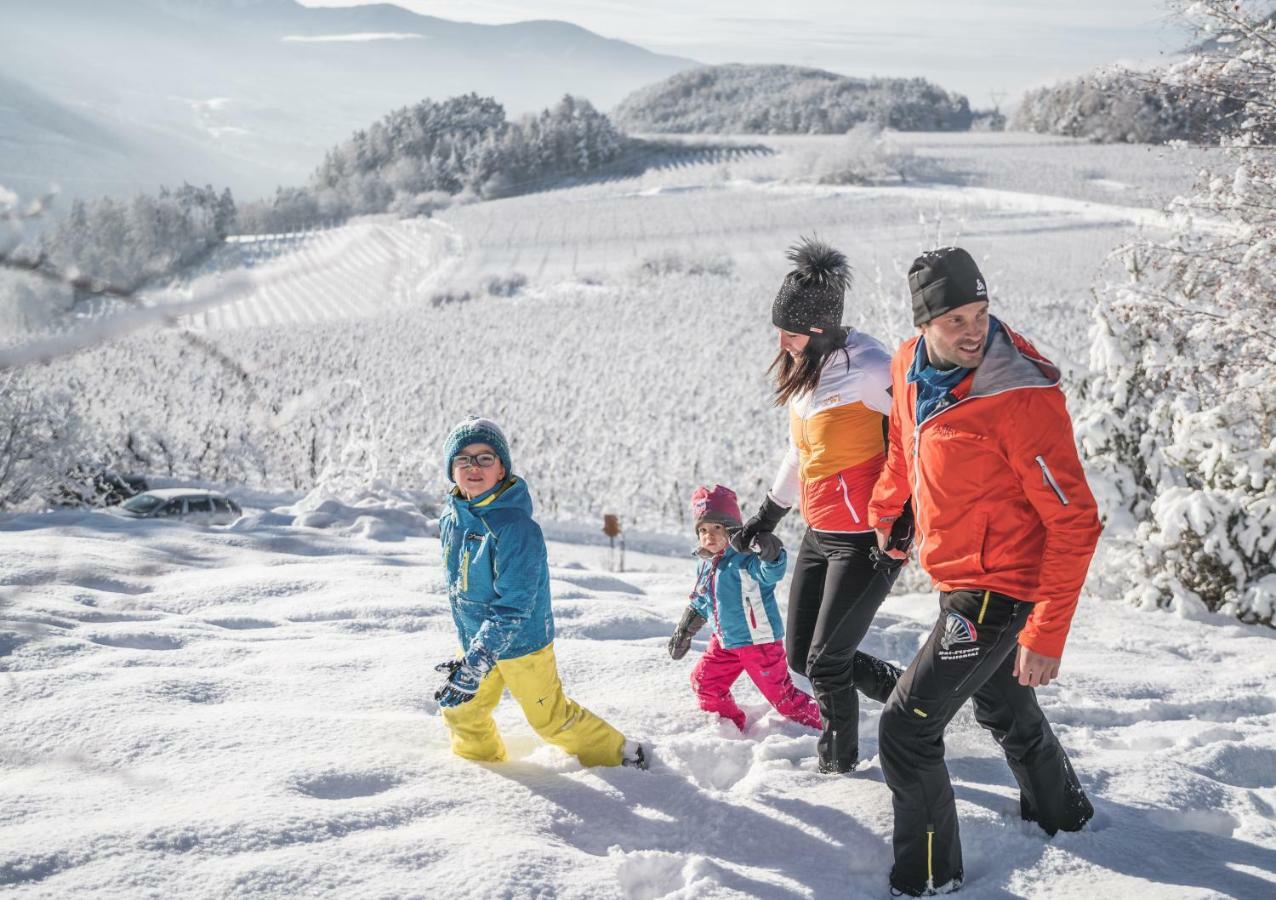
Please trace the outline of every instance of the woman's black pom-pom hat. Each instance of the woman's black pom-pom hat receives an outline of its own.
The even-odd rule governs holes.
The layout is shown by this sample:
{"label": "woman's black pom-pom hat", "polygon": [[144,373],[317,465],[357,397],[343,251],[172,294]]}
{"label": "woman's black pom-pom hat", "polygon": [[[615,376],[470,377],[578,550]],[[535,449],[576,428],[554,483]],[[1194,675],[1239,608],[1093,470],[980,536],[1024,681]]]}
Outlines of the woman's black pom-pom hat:
{"label": "woman's black pom-pom hat", "polygon": [[851,273],[845,254],[814,238],[803,238],[785,254],[794,267],[786,276],[773,304],[772,319],[775,326],[789,332],[803,334],[822,334],[841,325],[845,294],[851,283]]}

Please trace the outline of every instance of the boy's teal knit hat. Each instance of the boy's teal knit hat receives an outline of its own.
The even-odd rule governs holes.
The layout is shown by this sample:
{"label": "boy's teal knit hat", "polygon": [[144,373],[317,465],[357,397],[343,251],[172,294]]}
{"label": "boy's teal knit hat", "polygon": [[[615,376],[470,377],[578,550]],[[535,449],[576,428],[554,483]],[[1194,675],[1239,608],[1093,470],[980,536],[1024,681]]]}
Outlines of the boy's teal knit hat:
{"label": "boy's teal knit hat", "polygon": [[449,481],[454,481],[452,470],[452,459],[466,446],[476,443],[483,443],[491,446],[499,458],[506,471],[507,477],[512,474],[512,467],[507,439],[498,425],[492,420],[476,416],[471,416],[453,427],[445,442],[445,470]]}

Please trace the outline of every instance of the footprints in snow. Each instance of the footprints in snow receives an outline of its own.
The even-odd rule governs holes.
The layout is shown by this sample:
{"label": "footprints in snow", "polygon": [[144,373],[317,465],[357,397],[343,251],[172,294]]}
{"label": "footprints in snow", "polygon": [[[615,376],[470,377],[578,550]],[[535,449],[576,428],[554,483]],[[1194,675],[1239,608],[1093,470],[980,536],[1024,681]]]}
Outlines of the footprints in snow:
{"label": "footprints in snow", "polygon": [[1211,744],[1192,753],[1185,761],[1189,767],[1202,775],[1235,787],[1253,789],[1276,788],[1276,748],[1256,746],[1229,741]]}
{"label": "footprints in snow", "polygon": [[320,800],[348,800],[373,796],[386,792],[402,783],[402,777],[383,772],[352,773],[340,772],[330,772],[296,779],[292,783],[291,788],[298,793]]}
{"label": "footprints in snow", "polygon": [[[706,790],[730,791],[759,769],[766,768],[778,760],[797,766],[804,760],[813,760],[816,755],[815,732],[796,737],[780,734],[771,734],[762,738],[733,736],[727,739],[701,734],[668,739],[659,743],[658,760]],[[782,728],[797,728],[786,723]],[[722,725],[724,730],[734,726]]]}
{"label": "footprints in snow", "polygon": [[279,623],[262,619],[247,617],[230,617],[219,619],[206,619],[206,624],[229,630],[253,630],[273,628],[278,627]]}
{"label": "footprints in snow", "polygon": [[158,683],[148,689],[148,694],[159,699],[196,704],[215,704],[224,702],[230,696],[230,689],[223,683],[205,680],[195,680],[189,681],[171,680]]}
{"label": "footprints in snow", "polygon": [[689,855],[656,850],[624,852],[616,848],[610,853],[616,861],[616,878],[627,900],[653,900],[675,894],[694,896],[696,887],[710,884],[711,868],[708,860],[702,855]]}
{"label": "footprints in snow", "polygon": [[1148,812],[1147,818],[1154,825],[1168,831],[1179,832],[1198,832],[1230,838],[1241,824],[1236,817],[1222,809],[1197,809],[1181,810],[1153,809]]}
{"label": "footprints in snow", "polygon": [[126,649],[157,651],[165,651],[178,650],[185,646],[185,641],[177,637],[160,633],[114,633],[90,635],[87,639],[91,642],[102,646]]}

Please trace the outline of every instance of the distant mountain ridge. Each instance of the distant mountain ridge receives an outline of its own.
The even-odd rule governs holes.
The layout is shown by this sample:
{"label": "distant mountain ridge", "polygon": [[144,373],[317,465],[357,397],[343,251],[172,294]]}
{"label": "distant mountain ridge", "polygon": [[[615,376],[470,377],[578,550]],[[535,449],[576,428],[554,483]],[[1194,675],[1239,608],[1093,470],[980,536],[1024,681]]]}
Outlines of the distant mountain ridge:
{"label": "distant mountain ridge", "polygon": [[728,64],[683,71],[633,93],[618,105],[613,116],[619,126],[631,132],[683,133],[717,133],[828,134],[842,133],[864,121],[904,131],[952,131],[969,129],[973,118],[966,96],[949,92],[921,78],[851,78],[824,70],[794,66]]}
{"label": "distant mountain ridge", "polygon": [[[570,92],[606,109],[636,88],[697,64],[692,60],[660,55],[564,22],[542,21],[485,26],[425,16],[387,4],[315,9],[287,0],[43,0],[5,8],[5,68],[13,78],[66,110],[83,110],[95,120],[149,143],[158,156],[170,147],[179,171],[191,146],[219,160],[238,196],[261,196],[280,184],[299,183],[317,165],[326,149],[393,109],[472,92],[497,98],[514,115],[543,109]],[[69,182],[75,160],[62,156],[45,171],[31,170],[31,153],[24,151],[24,172],[49,181]],[[36,134],[6,133],[0,143],[0,173],[10,170],[14,145],[39,142]],[[420,40],[304,41],[325,35],[420,34]],[[149,164],[132,173],[133,182],[120,189],[152,188]],[[114,172],[101,189],[130,180],[130,174]],[[203,183],[208,174],[191,164],[187,178]]]}

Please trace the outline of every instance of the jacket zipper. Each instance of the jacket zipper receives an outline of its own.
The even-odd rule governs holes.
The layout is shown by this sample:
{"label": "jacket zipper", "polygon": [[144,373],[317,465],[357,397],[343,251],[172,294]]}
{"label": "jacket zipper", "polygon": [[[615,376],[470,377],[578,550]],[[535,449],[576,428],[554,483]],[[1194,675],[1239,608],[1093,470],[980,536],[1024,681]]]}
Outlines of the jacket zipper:
{"label": "jacket zipper", "polygon": [[[945,413],[973,398],[965,397],[938,411],[924,421],[915,423],[913,455],[914,467],[913,494],[914,498],[918,498],[921,476],[920,453],[920,435],[923,425],[935,420]],[[924,545],[925,531],[921,522],[921,511],[922,505],[918,500],[914,500],[915,532],[917,539],[916,547],[919,556]]]}
{"label": "jacket zipper", "polygon": [[469,550],[467,546],[463,554],[461,562],[461,589],[463,593],[468,591]]}
{"label": "jacket zipper", "polygon": [[838,473],[837,477],[845,505],[850,513],[855,524],[860,524],[861,520],[850,500],[848,490],[845,484],[842,474]]}
{"label": "jacket zipper", "polygon": [[1039,455],[1034,458],[1041,469],[1043,474],[1043,481],[1051,487],[1063,506],[1069,506],[1069,501],[1061,489],[1049,468],[1043,456]]}
{"label": "jacket zipper", "polygon": [[915,532],[917,536],[917,552],[919,560],[924,545],[925,531],[921,524],[920,514],[921,506],[919,494],[921,473],[920,464],[920,432],[923,422],[917,422],[914,429],[914,446],[913,450],[914,472],[913,495],[915,499],[913,505],[915,520]]}

